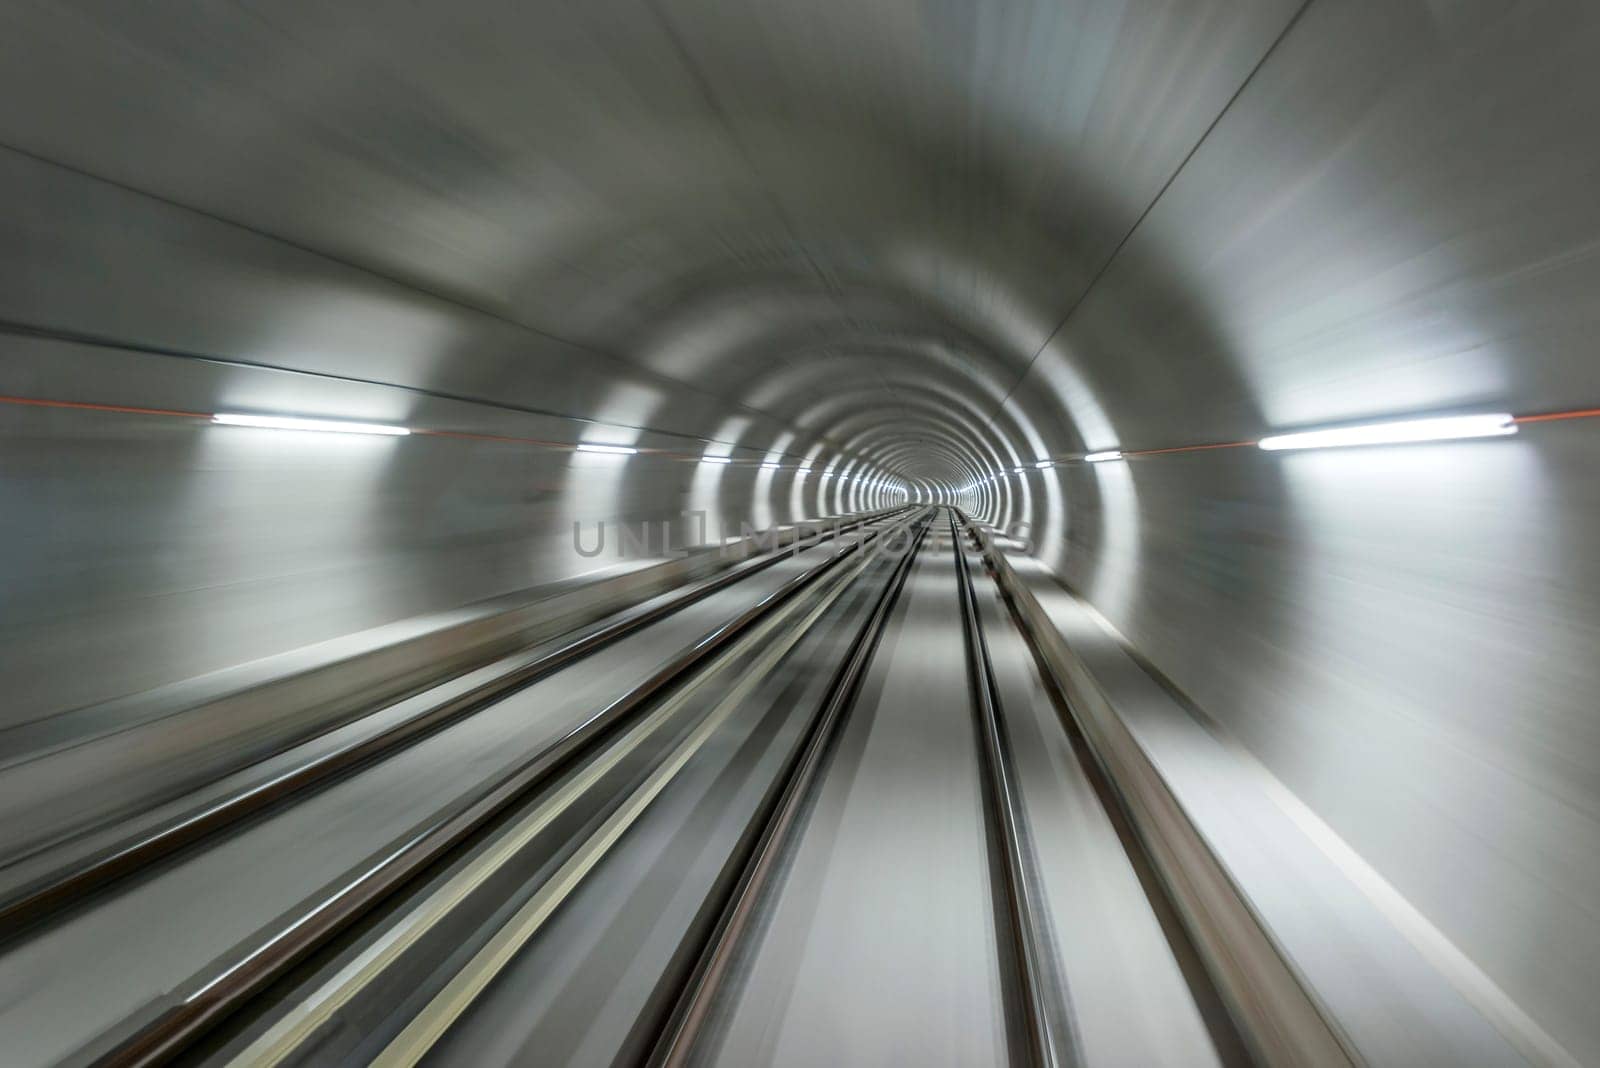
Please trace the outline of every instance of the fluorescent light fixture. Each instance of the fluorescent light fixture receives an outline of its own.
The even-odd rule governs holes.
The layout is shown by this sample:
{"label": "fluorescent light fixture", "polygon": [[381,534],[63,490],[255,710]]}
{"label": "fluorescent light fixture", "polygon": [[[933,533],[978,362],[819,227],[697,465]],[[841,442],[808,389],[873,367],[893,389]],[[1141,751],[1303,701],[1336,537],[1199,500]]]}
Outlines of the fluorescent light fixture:
{"label": "fluorescent light fixture", "polygon": [[410,429],[401,426],[301,418],[218,413],[211,417],[214,424],[284,430],[396,436],[405,436],[411,433]]}
{"label": "fluorescent light fixture", "polygon": [[1013,474],[1020,474],[1025,473],[1026,468],[1019,466],[1013,468]]}
{"label": "fluorescent light fixture", "polygon": [[615,445],[590,443],[579,443],[576,447],[577,451],[593,453],[624,455],[631,455],[636,454],[638,450],[632,447]]}
{"label": "fluorescent light fixture", "polygon": [[1038,461],[1034,465],[1036,469],[1045,469],[1051,467],[1053,464],[1051,460],[1046,459]]}
{"label": "fluorescent light fixture", "polygon": [[1123,453],[1119,450],[1105,450],[1088,454],[1084,458],[1086,462],[1093,463],[1097,463],[1121,460],[1124,458]]}
{"label": "fluorescent light fixture", "polygon": [[801,472],[808,472],[812,470],[812,463],[809,461],[804,461],[798,466],[797,470]]}
{"label": "fluorescent light fixture", "polygon": [[1495,413],[1491,414],[1418,419],[1294,433],[1263,438],[1258,444],[1260,448],[1269,451],[1407,443],[1511,435],[1518,431],[1511,414]]}
{"label": "fluorescent light fixture", "polygon": [[779,467],[778,463],[769,461],[761,463],[761,468],[765,470],[775,470]]}
{"label": "fluorescent light fixture", "polygon": [[718,465],[726,465],[731,462],[730,458],[725,456],[703,456],[699,462]]}

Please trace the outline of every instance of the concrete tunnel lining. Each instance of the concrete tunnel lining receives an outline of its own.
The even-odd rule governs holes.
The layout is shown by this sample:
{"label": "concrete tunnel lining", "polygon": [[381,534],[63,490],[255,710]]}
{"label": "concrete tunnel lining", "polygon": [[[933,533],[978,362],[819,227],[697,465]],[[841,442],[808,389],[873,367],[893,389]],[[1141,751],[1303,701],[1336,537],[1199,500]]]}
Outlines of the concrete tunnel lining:
{"label": "concrete tunnel lining", "polygon": [[600,436],[672,452],[809,458],[810,473],[640,455],[621,462],[481,438],[257,444],[221,429],[136,414],[0,405],[8,571],[1,670],[18,723],[579,572],[570,524],[602,517],[676,524],[692,498],[722,520],[785,523],[887,502],[823,477],[836,462],[946,493],[1001,475],[959,499],[982,521],[1026,531],[1036,553],[1580,1063],[1600,1059],[1588,993],[1600,979],[1600,786],[1593,767],[1600,606],[1593,420],[1531,425],[1509,440],[1277,457],[1245,448],[1033,469],[1040,458],[1252,440],[1272,430],[1460,411],[1551,412],[1600,404],[1592,352],[1600,142],[1591,133],[1600,15],[1554,2],[1499,9],[1414,3],[759,4],[605,2],[567,9],[283,8],[268,25],[197,4],[170,18],[73,2],[17,5],[0,34],[0,91],[23,106],[0,117],[0,394],[165,410],[290,412],[569,443]]}

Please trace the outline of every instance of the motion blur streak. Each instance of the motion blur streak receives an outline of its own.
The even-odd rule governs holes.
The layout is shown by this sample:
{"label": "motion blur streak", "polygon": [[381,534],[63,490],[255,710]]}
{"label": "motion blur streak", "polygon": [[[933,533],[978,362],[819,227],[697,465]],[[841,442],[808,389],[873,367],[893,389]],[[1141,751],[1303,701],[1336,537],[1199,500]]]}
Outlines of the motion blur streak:
{"label": "motion blur streak", "polygon": [[[370,1061],[448,990],[475,990],[412,1055],[437,1063],[912,1063],[1600,1065],[1600,407],[1599,5],[1321,0],[590,0],[584,3],[7,0],[0,15],[0,653],[0,1027],[6,1064],[224,1062],[273,1039],[286,1062]],[[1480,437],[1286,449],[1486,414]],[[366,896],[328,894],[406,848],[424,827],[438,852]],[[561,902],[488,973],[471,963],[528,900]],[[217,416],[358,426],[388,433],[281,433],[216,424]],[[310,995],[330,984],[360,992],[323,1014]],[[364,754],[323,778],[304,771],[332,751]],[[548,822],[513,849],[504,832],[536,811]],[[409,941],[393,926],[425,905],[432,920]]]}

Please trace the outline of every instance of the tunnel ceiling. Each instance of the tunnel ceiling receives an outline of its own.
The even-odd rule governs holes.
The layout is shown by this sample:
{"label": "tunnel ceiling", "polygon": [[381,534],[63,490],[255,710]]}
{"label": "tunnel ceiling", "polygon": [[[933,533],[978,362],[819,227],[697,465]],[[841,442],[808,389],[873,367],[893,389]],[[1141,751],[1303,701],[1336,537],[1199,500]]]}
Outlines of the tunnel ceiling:
{"label": "tunnel ceiling", "polygon": [[[63,219],[81,217],[90,197],[138,197],[148,222],[121,218],[130,246],[96,253],[111,269],[167,256],[199,262],[189,299],[28,291],[7,317],[182,352],[219,355],[792,452],[855,449],[910,477],[957,483],[995,465],[1080,449],[1238,439],[1277,425],[1513,399],[1543,402],[1551,375],[1508,379],[1500,354],[1532,334],[1550,367],[1570,357],[1504,283],[1482,273],[1481,237],[1461,238],[1450,211],[1528,192],[1496,162],[1533,151],[1536,131],[1587,120],[1541,98],[1538,71],[1482,80],[1484,34],[1508,29],[1442,6],[1236,2],[716,2],[606,0],[568,5],[178,4],[161,20],[136,5],[16,3],[0,19],[6,99],[30,101],[0,119],[13,185],[39,165],[75,172],[85,190],[51,191]],[[1531,116],[1462,167],[1464,123],[1487,98]],[[1497,294],[1472,314],[1415,296],[1449,277]],[[1547,74],[1594,81],[1576,47]],[[1568,161],[1569,184],[1546,195],[1579,197],[1582,168]],[[102,320],[81,328],[85,302]]]}

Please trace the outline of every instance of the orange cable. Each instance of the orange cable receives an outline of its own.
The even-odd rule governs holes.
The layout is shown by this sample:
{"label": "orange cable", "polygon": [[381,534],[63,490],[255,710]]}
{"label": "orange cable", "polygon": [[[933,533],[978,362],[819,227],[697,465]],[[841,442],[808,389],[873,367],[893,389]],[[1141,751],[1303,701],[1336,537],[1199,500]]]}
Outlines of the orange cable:
{"label": "orange cable", "polygon": [[203,419],[209,420],[212,416],[208,413],[189,411],[54,400],[0,395],[0,403],[26,406],[56,408],[130,414]]}
{"label": "orange cable", "polygon": [[1596,417],[1600,417],[1600,409],[1583,409],[1514,417],[1511,421],[1515,424],[1556,421]]}

